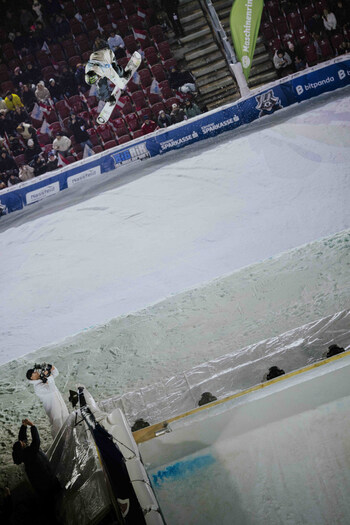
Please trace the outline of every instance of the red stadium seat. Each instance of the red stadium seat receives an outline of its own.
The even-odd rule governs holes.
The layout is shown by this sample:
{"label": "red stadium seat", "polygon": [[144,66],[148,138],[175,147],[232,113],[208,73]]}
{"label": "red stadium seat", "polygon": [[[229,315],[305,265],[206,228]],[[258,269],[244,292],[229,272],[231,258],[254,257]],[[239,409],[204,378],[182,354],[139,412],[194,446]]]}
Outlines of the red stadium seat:
{"label": "red stadium seat", "polygon": [[313,16],[316,11],[313,5],[311,4],[303,6],[300,10],[304,21],[305,22],[306,22]]}
{"label": "red stadium seat", "polygon": [[268,43],[270,51],[273,53],[277,50],[281,48],[281,38],[277,37],[273,39]]}
{"label": "red stadium seat", "polygon": [[336,54],[337,50],[338,52],[339,47],[342,43],[344,40],[344,36],[338,33],[331,36],[331,40],[332,46]]}
{"label": "red stadium seat", "polygon": [[74,44],[68,44],[64,46],[64,52],[66,56],[67,60],[72,57],[75,56],[77,56],[77,50]]}
{"label": "red stadium seat", "polygon": [[106,142],[114,139],[111,129],[108,125],[104,124],[97,126],[97,132],[103,142]]}
{"label": "red stadium seat", "polygon": [[310,45],[306,45],[303,49],[304,49],[305,57],[306,61],[309,66],[315,65],[318,61],[318,59],[315,47],[312,43]]}
{"label": "red stadium seat", "polygon": [[82,17],[82,19],[86,29],[88,32],[94,29],[96,29],[97,25],[97,22],[96,17],[94,13],[89,12],[89,13],[84,14]]}
{"label": "red stadium seat", "polygon": [[158,117],[159,112],[162,110],[166,111],[166,107],[164,103],[163,102],[159,102],[151,106],[151,108],[152,112],[155,117]]}
{"label": "red stadium seat", "polygon": [[175,67],[177,67],[177,60],[174,58],[170,59],[169,59],[164,62],[164,67],[166,70],[170,70],[170,68]]}
{"label": "red stadium seat", "polygon": [[303,28],[304,24],[303,19],[302,21],[301,17],[297,11],[293,11],[295,12],[292,12],[287,15],[287,19],[289,24],[290,29],[294,31],[295,30],[301,28]]}
{"label": "red stadium seat", "polygon": [[280,13],[279,4],[277,0],[270,0],[266,3],[266,7],[268,11],[268,12],[272,19],[273,19],[278,16],[279,16]]}
{"label": "red stadium seat", "polygon": [[130,54],[139,49],[138,43],[137,42],[133,35],[128,35],[124,37],[124,42],[126,47]]}
{"label": "red stadium seat", "polygon": [[82,53],[86,51],[92,51],[92,44],[93,44],[88,38],[86,34],[80,34],[76,36],[75,40],[80,50],[80,53]]}
{"label": "red stadium seat", "polygon": [[133,0],[123,0],[122,3],[123,8],[125,12],[128,16],[133,14],[135,13],[137,8]]}
{"label": "red stadium seat", "polygon": [[97,96],[87,96],[86,98],[87,104],[90,109],[96,107],[98,104],[98,100]]}
{"label": "red stadium seat", "polygon": [[75,162],[76,160],[74,156],[70,155],[71,156],[67,156],[65,159],[65,161],[68,163],[66,164],[71,164]]}
{"label": "red stadium seat", "polygon": [[90,140],[94,147],[100,145],[99,138],[97,132],[95,128],[89,128],[87,131],[90,137]]}
{"label": "red stadium seat", "polygon": [[158,46],[159,53],[163,62],[169,59],[173,58],[173,56],[170,47],[169,42],[165,41],[164,42],[160,42],[157,44]]}
{"label": "red stadium seat", "polygon": [[37,50],[35,54],[38,62],[41,67],[44,67],[52,65],[49,55],[47,55],[44,51],[40,50]]}
{"label": "red stadium seat", "polygon": [[172,98],[166,100],[165,103],[166,107],[170,110],[172,109],[172,105],[174,104],[178,104],[179,106],[179,101],[176,97],[172,97]]}
{"label": "red stadium seat", "polygon": [[83,15],[83,14],[88,13],[91,11],[91,7],[87,1],[85,0],[75,0],[75,5],[78,12]]}
{"label": "red stadium seat", "polygon": [[46,119],[47,123],[51,124],[55,122],[58,122],[58,117],[56,111],[52,110],[46,115]]}
{"label": "red stadium seat", "polygon": [[135,113],[131,113],[125,116],[125,120],[130,131],[132,131],[132,132],[140,128],[140,123],[138,117]]}
{"label": "red stadium seat", "polygon": [[20,155],[19,155],[15,157],[14,158],[15,161],[18,167],[20,167],[20,166],[25,164],[25,156],[26,155],[22,154]]}
{"label": "red stadium seat", "polygon": [[129,135],[125,135],[123,136],[118,138],[118,142],[120,146],[122,144],[124,143],[129,142],[131,139]]}
{"label": "red stadium seat", "polygon": [[135,106],[137,112],[138,114],[141,109],[148,107],[148,104],[146,100],[145,96],[142,91],[138,91],[133,93],[132,92],[131,98]]}
{"label": "red stadium seat", "polygon": [[95,154],[103,152],[103,147],[101,145],[97,145],[93,147],[93,150]]}
{"label": "red stadium seat", "polygon": [[328,0],[317,0],[314,4],[316,10],[319,14],[323,15],[323,10],[325,9],[329,9],[329,7],[327,1]]}
{"label": "red stadium seat", "polygon": [[332,48],[330,44],[328,39],[325,37],[326,38],[322,38],[318,43],[321,49],[322,55],[322,57],[326,60],[334,56],[334,53]]}
{"label": "red stadium seat", "polygon": [[128,23],[128,20],[124,19],[125,18],[121,18],[117,20],[112,19],[112,23],[113,22],[117,25],[117,29],[123,38],[131,34],[132,31],[131,30]]}
{"label": "red stadium seat", "polygon": [[58,44],[52,44],[49,46],[50,52],[55,61],[65,60],[65,58],[62,47]]}
{"label": "red stadium seat", "polygon": [[284,34],[289,32],[289,28],[286,20],[283,16],[279,16],[274,19],[274,26],[276,27],[277,31],[280,36],[283,36]]}
{"label": "red stadium seat", "polygon": [[147,69],[146,69],[139,71],[139,73],[141,86],[144,90],[152,84],[153,78],[149,70]]}
{"label": "red stadium seat", "polygon": [[167,76],[161,64],[156,64],[150,67],[153,77],[158,81],[156,82],[161,82],[165,80],[167,80]]}
{"label": "red stadium seat", "polygon": [[[141,129],[137,129],[139,130],[136,130],[132,133],[133,139],[139,138],[139,137],[143,136],[143,131]],[[120,144],[120,140],[119,138],[119,142]]]}
{"label": "red stadium seat", "polygon": [[294,32],[295,35],[298,42],[300,46],[304,47],[306,45],[310,42],[310,35],[302,28],[300,28]]}
{"label": "red stadium seat", "polygon": [[74,36],[75,37],[78,35],[82,34],[84,31],[84,29],[82,25],[76,18],[73,18],[69,20],[70,28],[71,28],[71,32]]}
{"label": "red stadium seat", "polygon": [[146,95],[149,101],[150,105],[154,106],[153,105],[162,101],[162,98],[160,90],[159,89],[159,94],[157,93],[152,93],[150,90],[150,88],[146,88]]}
{"label": "red stadium seat", "polygon": [[68,63],[71,68],[75,69],[78,63],[81,63],[82,60],[81,57],[76,55],[76,56],[71,57],[68,59]]}
{"label": "red stadium seat", "polygon": [[124,96],[119,99],[122,104],[124,104],[122,108],[121,107],[121,111],[124,116],[134,111],[129,97],[128,96]]}
{"label": "red stadium seat", "polygon": [[149,32],[153,41],[157,43],[166,41],[167,40],[160,25],[156,25],[149,28]]}
{"label": "red stadium seat", "polygon": [[58,112],[62,119],[63,119],[69,116],[70,114],[71,108],[68,106],[66,101],[65,100],[61,100],[61,101],[56,102],[55,107],[57,112]]}
{"label": "red stadium seat", "polygon": [[116,140],[113,139],[109,141],[104,144],[104,150],[112,148],[117,146],[118,145],[116,141]]}
{"label": "red stadium seat", "polygon": [[156,48],[152,46],[145,49],[144,50],[145,58],[149,66],[150,65],[151,66],[159,63],[159,59]]}

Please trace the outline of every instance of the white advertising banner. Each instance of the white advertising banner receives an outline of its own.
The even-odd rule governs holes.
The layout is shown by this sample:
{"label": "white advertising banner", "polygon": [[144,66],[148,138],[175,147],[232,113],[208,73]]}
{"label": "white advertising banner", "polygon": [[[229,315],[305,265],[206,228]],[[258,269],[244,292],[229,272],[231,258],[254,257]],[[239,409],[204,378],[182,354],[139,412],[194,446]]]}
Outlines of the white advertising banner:
{"label": "white advertising banner", "polygon": [[76,184],[81,182],[91,177],[102,174],[101,173],[101,167],[99,166],[95,166],[97,167],[94,167],[76,174],[68,177],[67,180],[67,184],[68,188],[72,187]]}
{"label": "white advertising banner", "polygon": [[26,194],[26,203],[29,204],[39,201],[45,198],[56,194],[60,192],[60,187],[59,182],[55,182],[48,185],[38,189],[30,192]]}

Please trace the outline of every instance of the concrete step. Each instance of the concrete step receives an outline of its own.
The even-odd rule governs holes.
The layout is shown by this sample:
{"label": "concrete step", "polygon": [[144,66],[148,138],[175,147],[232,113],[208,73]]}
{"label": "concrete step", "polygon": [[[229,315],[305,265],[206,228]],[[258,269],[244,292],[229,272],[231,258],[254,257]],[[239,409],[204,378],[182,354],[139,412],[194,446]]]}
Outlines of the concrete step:
{"label": "concrete step", "polygon": [[200,48],[192,52],[188,53],[185,54],[185,59],[188,61],[192,61],[206,56],[207,55],[211,55],[209,54],[214,53],[219,50],[216,44],[217,43],[212,43],[208,45],[207,44]]}
{"label": "concrete step", "polygon": [[207,104],[208,110],[215,109],[224,105],[234,102],[240,98],[240,96],[239,92],[233,92],[235,93],[230,92],[220,98],[220,99],[210,102]]}
{"label": "concrete step", "polygon": [[201,18],[203,18],[205,21],[205,18],[201,9],[197,9],[197,10],[186,15],[182,17],[181,16],[181,21],[182,25],[190,24],[191,23]]}
{"label": "concrete step", "polygon": [[228,75],[223,78],[217,81],[212,82],[203,86],[201,86],[200,91],[201,95],[203,96],[209,93],[215,92],[227,87],[228,86],[230,87],[235,85],[233,78],[229,75]]}
{"label": "concrete step", "polygon": [[274,69],[272,64],[269,62],[263,62],[263,63],[255,65],[252,66],[250,72],[250,78],[252,78],[265,72],[270,71]]}
{"label": "concrete step", "polygon": [[271,64],[272,64],[270,57],[268,53],[263,53],[253,57],[253,66],[257,65],[261,63],[268,62]]}
{"label": "concrete step", "polygon": [[202,103],[206,105],[210,109],[221,106],[225,103],[232,102],[236,100],[240,95],[238,90],[233,87],[226,87],[216,92],[201,99]]}
{"label": "concrete step", "polygon": [[183,17],[187,16],[201,8],[199,2],[196,0],[180,0],[179,7],[178,5],[178,10],[180,17],[181,22],[183,18]]}
{"label": "concrete step", "polygon": [[204,27],[204,28],[200,30],[193,33],[187,35],[183,37],[181,37],[181,42],[184,44],[188,43],[194,40],[200,39],[210,34],[211,36],[211,32],[209,27]]}
{"label": "concrete step", "polygon": [[212,3],[217,13],[218,13],[225,9],[229,9],[231,10],[233,2],[231,1],[233,0],[213,0]]}
{"label": "concrete step", "polygon": [[205,87],[210,84],[216,81],[216,82],[229,76],[232,78],[226,67],[223,67],[225,68],[214,70],[209,74],[198,78],[195,74],[196,80],[196,85],[199,87],[200,91],[202,87]]}
{"label": "concrete step", "polygon": [[226,62],[223,58],[222,60],[216,61],[210,64],[196,68],[192,68],[192,71],[194,75],[195,75],[197,79],[215,72],[215,71],[223,69],[228,67]]}
{"label": "concrete step", "polygon": [[184,30],[185,36],[185,37],[202,30],[203,29],[208,27],[207,21],[206,21],[204,17],[194,20],[187,25],[182,24]]}
{"label": "concrete step", "polygon": [[254,86],[255,87],[262,85],[263,85],[276,79],[277,79],[277,71],[273,70],[256,76],[248,79],[248,86],[250,87]]}
{"label": "concrete step", "polygon": [[206,56],[201,56],[196,59],[190,61],[186,60],[190,64],[190,68],[194,68],[204,67],[210,64],[216,63],[220,60],[222,59],[222,55],[220,51],[216,48],[216,51],[211,52],[211,53]]}

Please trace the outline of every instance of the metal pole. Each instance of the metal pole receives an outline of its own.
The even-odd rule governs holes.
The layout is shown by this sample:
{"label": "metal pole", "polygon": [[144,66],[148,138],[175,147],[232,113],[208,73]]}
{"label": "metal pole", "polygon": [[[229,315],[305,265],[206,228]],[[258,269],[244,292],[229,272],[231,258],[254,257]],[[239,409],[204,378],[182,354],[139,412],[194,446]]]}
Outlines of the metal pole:
{"label": "metal pole", "polygon": [[246,79],[244,75],[243,70],[241,63],[237,59],[234,50],[230,43],[228,39],[225,31],[220,21],[216,11],[211,1],[212,0],[205,0],[206,5],[208,13],[210,17],[212,24],[214,30],[220,39],[225,53],[228,64],[235,78],[242,97],[250,94],[250,92]]}

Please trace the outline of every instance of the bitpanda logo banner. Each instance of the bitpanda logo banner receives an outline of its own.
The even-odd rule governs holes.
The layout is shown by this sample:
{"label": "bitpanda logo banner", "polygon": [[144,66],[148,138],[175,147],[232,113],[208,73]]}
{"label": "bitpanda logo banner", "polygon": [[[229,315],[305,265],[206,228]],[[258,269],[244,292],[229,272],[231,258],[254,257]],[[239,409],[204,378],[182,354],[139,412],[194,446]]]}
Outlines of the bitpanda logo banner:
{"label": "bitpanda logo banner", "polygon": [[255,48],[260,25],[261,18],[263,7],[263,0],[235,0],[232,7],[230,17],[230,22],[231,34],[237,58],[242,64],[244,74],[247,80],[248,79]]}

